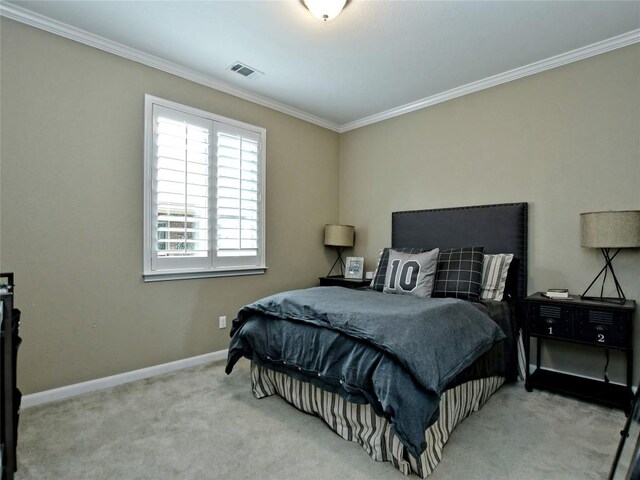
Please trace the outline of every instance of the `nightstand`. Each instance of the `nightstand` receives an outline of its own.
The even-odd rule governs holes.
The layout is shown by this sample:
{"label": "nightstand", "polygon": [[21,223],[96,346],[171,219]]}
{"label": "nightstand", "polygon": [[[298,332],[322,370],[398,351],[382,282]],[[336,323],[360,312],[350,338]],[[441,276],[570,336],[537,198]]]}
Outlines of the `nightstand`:
{"label": "nightstand", "polygon": [[348,288],[357,288],[368,287],[372,281],[369,279],[347,279],[341,275],[337,276],[319,277],[320,282],[320,286],[340,286]]}
{"label": "nightstand", "polygon": [[[629,411],[633,396],[632,391],[633,358],[632,335],[633,327],[632,323],[635,301],[629,299],[623,304],[618,304],[582,299],[578,296],[573,296],[569,299],[550,299],[539,292],[526,298],[526,320],[524,332],[524,340],[526,363],[526,389],[531,392],[533,388],[546,389],[619,408]],[[626,386],[553,371],[541,367],[541,344],[548,340],[575,343],[594,347],[594,351],[604,349],[617,350],[626,354],[627,380]],[[537,338],[537,358],[535,371],[530,374],[528,366],[530,362],[530,337]]]}

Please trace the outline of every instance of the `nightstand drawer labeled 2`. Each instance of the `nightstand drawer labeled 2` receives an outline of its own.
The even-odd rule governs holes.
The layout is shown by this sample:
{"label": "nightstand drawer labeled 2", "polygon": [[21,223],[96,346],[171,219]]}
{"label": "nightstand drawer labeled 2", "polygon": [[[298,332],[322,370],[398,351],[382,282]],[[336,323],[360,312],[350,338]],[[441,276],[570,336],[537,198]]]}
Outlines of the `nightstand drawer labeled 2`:
{"label": "nightstand drawer labeled 2", "polygon": [[573,309],[558,305],[531,303],[529,306],[529,325],[530,333],[532,334],[557,338],[562,338],[571,339],[573,333],[572,329]]}
{"label": "nightstand drawer labeled 2", "polygon": [[575,340],[595,344],[624,348],[630,344],[630,336],[631,328],[629,315],[625,312],[614,311],[588,308],[576,308],[576,320],[574,324],[574,336]]}

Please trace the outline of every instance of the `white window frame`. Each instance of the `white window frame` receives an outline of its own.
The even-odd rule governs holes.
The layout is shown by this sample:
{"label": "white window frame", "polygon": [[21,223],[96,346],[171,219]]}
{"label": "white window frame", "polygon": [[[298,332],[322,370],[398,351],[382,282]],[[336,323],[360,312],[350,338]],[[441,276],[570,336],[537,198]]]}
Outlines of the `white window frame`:
{"label": "white window frame", "polygon": [[[145,98],[144,127],[144,183],[143,278],[145,282],[171,280],[265,274],[266,270],[265,234],[266,230],[265,221],[266,206],[265,201],[266,171],[266,129],[146,94]],[[259,224],[258,255],[247,262],[247,257],[216,257],[216,197],[215,182],[217,175],[215,143],[211,142],[213,151],[210,155],[209,176],[209,232],[208,263],[192,257],[164,259],[160,262],[155,254],[157,229],[155,224],[157,205],[154,189],[154,172],[156,168],[154,137],[154,106],[174,110],[180,115],[196,116],[212,122],[217,122],[232,130],[237,128],[254,133],[259,140],[258,163],[259,176],[258,183],[258,220]]]}

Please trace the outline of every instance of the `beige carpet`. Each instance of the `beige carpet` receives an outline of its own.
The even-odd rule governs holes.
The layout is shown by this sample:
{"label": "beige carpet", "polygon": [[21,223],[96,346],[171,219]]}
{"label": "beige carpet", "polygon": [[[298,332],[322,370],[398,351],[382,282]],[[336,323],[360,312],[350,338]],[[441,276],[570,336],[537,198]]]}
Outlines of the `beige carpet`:
{"label": "beige carpet", "polygon": [[[23,411],[20,424],[17,480],[38,479],[90,480],[115,479],[399,479],[406,478],[389,464],[373,462],[359,445],[343,441],[317,418],[300,412],[277,397],[255,400],[250,391],[248,362],[242,361],[231,376],[224,375],[222,363],[210,364]],[[527,393],[521,384],[504,386],[488,402],[484,408],[467,419],[455,430],[444,451],[444,459],[430,478],[467,480],[604,479],[608,474],[625,420],[622,412],[539,391]]]}

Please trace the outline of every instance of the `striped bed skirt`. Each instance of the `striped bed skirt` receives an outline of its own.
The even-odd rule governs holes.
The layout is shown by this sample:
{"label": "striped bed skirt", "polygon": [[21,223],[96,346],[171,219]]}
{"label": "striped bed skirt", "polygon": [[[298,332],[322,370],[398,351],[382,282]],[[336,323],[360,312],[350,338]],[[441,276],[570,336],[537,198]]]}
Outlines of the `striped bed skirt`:
{"label": "striped bed skirt", "polygon": [[454,428],[473,412],[479,410],[493,393],[504,383],[504,378],[496,376],[467,382],[446,391],[441,396],[439,419],[425,431],[427,448],[418,459],[409,454],[384,417],[377,416],[369,404],[359,405],[347,401],[337,394],[328,392],[311,384],[294,379],[285,374],[275,371],[252,362],[251,367],[252,390],[255,397],[260,398],[277,394],[303,412],[316,415],[323,419],[332,430],[346,440],[359,443],[374,461],[388,461],[404,474],[408,476],[412,472],[425,479],[434,469],[441,460],[443,448]]}

